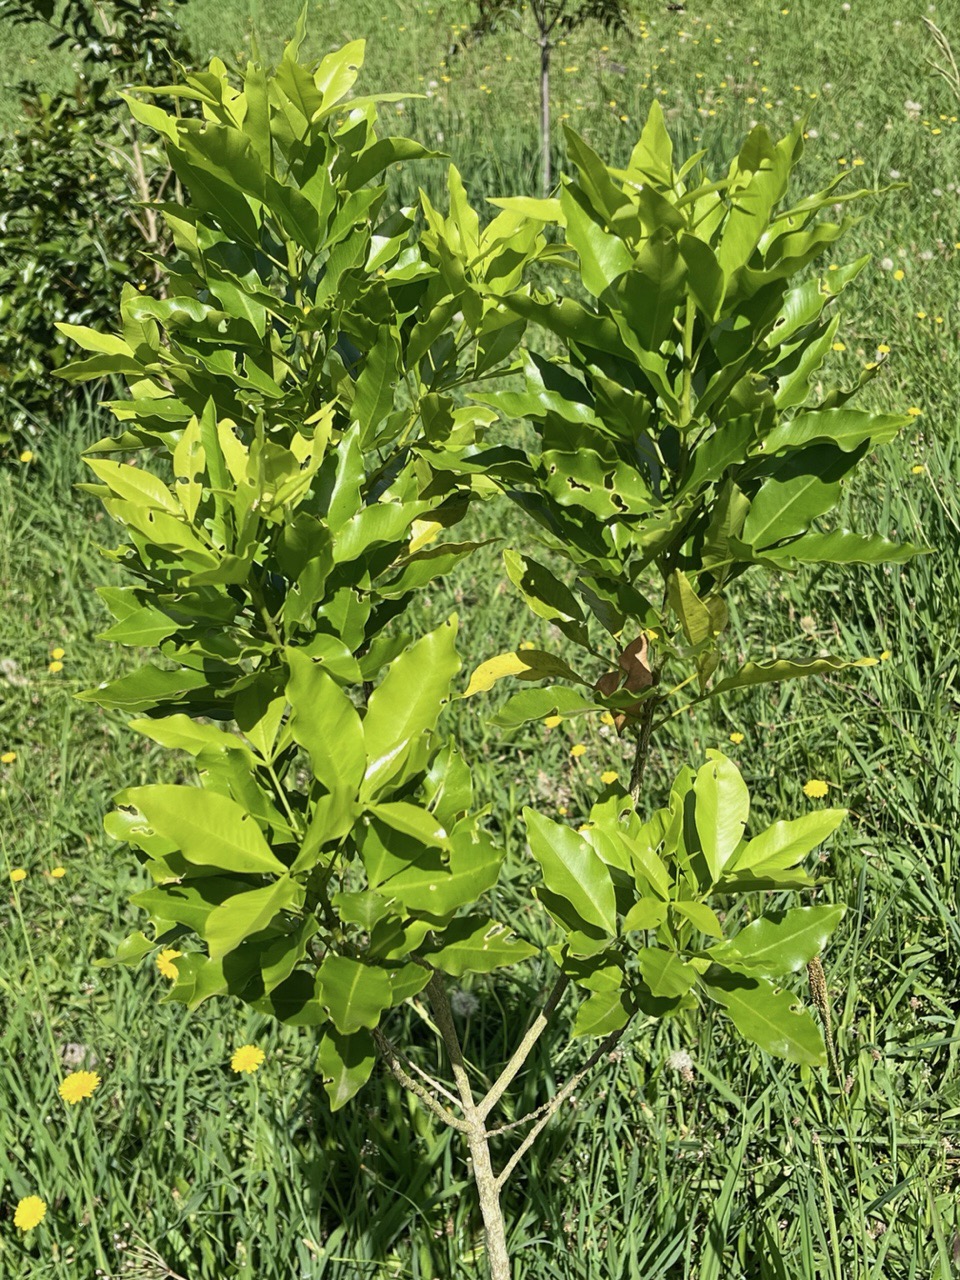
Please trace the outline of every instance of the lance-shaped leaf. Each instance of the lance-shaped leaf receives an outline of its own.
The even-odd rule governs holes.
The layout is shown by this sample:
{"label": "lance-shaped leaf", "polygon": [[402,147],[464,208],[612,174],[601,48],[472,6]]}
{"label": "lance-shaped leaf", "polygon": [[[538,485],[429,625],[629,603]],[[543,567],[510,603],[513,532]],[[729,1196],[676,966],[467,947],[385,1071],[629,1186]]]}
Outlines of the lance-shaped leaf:
{"label": "lance-shaped leaf", "polygon": [[714,883],[718,880],[742,840],[749,813],[749,792],[736,765],[719,751],[711,750],[707,752],[709,762],[699,770],[694,784],[696,828],[703,854]]}
{"label": "lance-shaped leaf", "polygon": [[729,868],[737,873],[760,867],[766,870],[791,868],[797,865],[801,859],[820,845],[836,830],[847,815],[847,809],[822,809],[813,811],[799,818],[787,821],[778,821],[746,843],[741,852]]}
{"label": "lance-shaped leaf", "polygon": [[579,691],[562,686],[555,686],[521,691],[511,696],[490,722],[500,728],[515,728],[532,721],[537,721],[552,715],[572,716],[602,709],[600,705],[584,697]]}
{"label": "lance-shaped leaf", "polygon": [[785,912],[767,915],[751,922],[734,937],[707,952],[707,957],[725,968],[766,977],[776,977],[796,972],[823,952],[827,942],[839,923],[845,911],[844,905],[817,905],[790,909]]}
{"label": "lance-shaped leaf", "polygon": [[266,929],[281,912],[303,904],[304,888],[286,874],[270,884],[258,889],[236,894],[226,899],[212,910],[201,931],[208,945],[210,959],[219,959],[231,952],[242,942]]}
{"label": "lance-shaped leaf", "polygon": [[744,688],[770,682],[776,682],[826,673],[834,673],[850,668],[876,665],[878,660],[872,657],[850,660],[827,657],[797,661],[777,659],[757,663],[749,661],[736,673],[719,681],[706,696],[712,696],[728,690]]}
{"label": "lance-shaped leaf", "polygon": [[511,965],[537,954],[537,948],[516,936],[511,929],[484,916],[469,915],[455,919],[436,939],[438,947],[423,952],[430,964],[457,978],[469,972],[487,973],[499,968]]}
{"label": "lance-shaped leaf", "polygon": [[612,935],[616,932],[616,905],[614,888],[609,869],[591,846],[571,828],[551,821],[532,809],[525,808],[523,814],[532,853],[540,865],[547,890],[568,901],[582,919]]}
{"label": "lance-shaped leaf", "polygon": [[764,979],[735,973],[714,967],[702,981],[709,996],[723,1006],[741,1035],[772,1055],[803,1065],[822,1066],[826,1064],[826,1054],[822,1035],[809,1013],[798,1008],[798,998],[791,992],[777,989]]}
{"label": "lance-shaped leaf", "polygon": [[118,804],[135,806],[155,833],[172,841],[188,862],[236,873],[284,873],[287,869],[272,852],[257,824],[241,805],[224,795],[194,787],[161,784],[130,789],[118,796]]}
{"label": "lance-shaped leaf", "polygon": [[909,543],[897,544],[879,534],[861,535],[846,529],[839,529],[824,533],[808,533],[783,546],[759,553],[757,559],[788,569],[799,563],[873,564],[884,563],[904,563],[918,555],[932,553],[932,548],[920,547]]}
{"label": "lance-shaped leaf", "polygon": [[339,1031],[346,1036],[363,1028],[371,1029],[376,1027],[384,1010],[392,1005],[392,986],[387,972],[349,957],[328,953],[318,971],[318,982],[321,1001]]}
{"label": "lance-shaped leaf", "polygon": [[463,697],[469,697],[479,692],[487,692],[499,680],[510,676],[532,680],[548,678],[564,678],[588,686],[588,681],[583,679],[562,660],[549,653],[534,649],[523,649],[512,652],[501,654],[482,663],[473,673]]}
{"label": "lance-shaped leaf", "polygon": [[798,449],[815,442],[831,442],[847,453],[853,451],[868,441],[874,445],[890,442],[912,419],[907,415],[873,414],[864,411],[844,409],[824,409],[800,415],[775,427],[763,443],[763,453],[774,454],[785,448]]}
{"label": "lance-shaped leaf", "polygon": [[353,1098],[371,1076],[376,1060],[376,1056],[372,1037],[367,1030],[361,1029],[349,1035],[341,1034],[335,1027],[329,1026],[324,1029],[317,1054],[317,1068],[322,1078],[332,1111],[337,1111]]}
{"label": "lance-shaped leaf", "polygon": [[333,793],[340,792],[356,794],[367,764],[362,724],[357,710],[349,698],[323,666],[295,649],[287,648],[286,657],[291,673],[285,690],[294,714],[290,727],[294,740],[309,753],[314,775]]}
{"label": "lance-shaped leaf", "polygon": [[391,664],[386,675],[370,697],[363,728],[368,763],[364,783],[364,794],[371,795],[400,770],[410,742],[435,727],[441,711],[449,697],[450,682],[461,665],[455,647],[457,621],[455,616],[410,647]]}

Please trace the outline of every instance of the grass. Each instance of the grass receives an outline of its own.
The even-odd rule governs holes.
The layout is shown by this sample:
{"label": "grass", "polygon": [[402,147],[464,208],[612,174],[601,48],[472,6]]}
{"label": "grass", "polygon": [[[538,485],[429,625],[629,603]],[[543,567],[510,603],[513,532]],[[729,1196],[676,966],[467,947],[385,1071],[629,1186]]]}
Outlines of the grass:
{"label": "grass", "polygon": [[[734,646],[749,655],[891,654],[855,676],[752,691],[674,719],[659,742],[649,786],[659,796],[678,764],[719,743],[735,752],[755,794],[759,820],[804,812],[803,781],[820,776],[853,818],[824,865],[823,897],[848,903],[848,916],[825,960],[842,1078],[784,1067],[744,1048],[713,1014],[639,1029],[541,1140],[506,1204],[519,1275],[532,1280],[748,1280],[945,1280],[959,1271],[960,961],[958,675],[960,664],[960,439],[954,409],[960,373],[956,336],[960,311],[960,105],[927,66],[926,3],[746,3],[733,12],[715,0],[685,15],[650,11],[649,38],[634,45],[586,32],[557,53],[556,108],[610,156],[630,147],[652,92],[663,99],[679,149],[727,155],[757,117],[782,130],[809,109],[809,186],[846,166],[856,182],[911,184],[872,206],[851,237],[851,251],[876,255],[857,289],[835,364],[850,378],[885,343],[890,363],[869,392],[873,407],[922,409],[913,435],[875,458],[847,502],[853,524],[928,543],[938,551],[900,568],[748,579],[734,608]],[[0,473],[0,749],[17,755],[0,769],[0,848],[7,867],[29,872],[0,904],[0,1276],[85,1280],[96,1271],[145,1279],[475,1277],[483,1264],[461,1146],[379,1075],[354,1109],[332,1116],[316,1083],[309,1037],[213,1002],[192,1018],[159,1002],[165,982],[154,969],[93,968],[133,923],[134,864],[102,835],[101,817],[119,786],[175,778],[182,765],[71,695],[115,672],[124,659],[93,639],[105,620],[93,588],[115,572],[97,551],[112,535],[90,499],[75,490],[81,445],[104,426],[81,404],[38,441],[34,465]],[[315,49],[368,35],[368,88],[418,87],[434,96],[405,104],[396,127],[448,148],[476,196],[536,188],[533,55],[517,37],[443,61],[464,5],[332,0],[310,8]],[[481,791],[504,823],[530,798],[577,816],[617,746],[598,734],[575,764],[566,730],[528,729],[506,741],[468,707],[457,715]],[[430,618],[461,611],[465,665],[539,633],[507,588],[493,547],[430,600]],[[199,52],[242,53],[251,28],[274,54],[300,6],[190,2],[183,17]],[[493,1070],[546,978],[534,971],[505,986],[476,979],[466,1047],[478,1070]],[[520,1080],[516,1108],[532,1105],[579,1060],[559,1032]],[[509,825],[512,875],[499,891],[498,909],[536,940],[544,927],[526,892],[523,850]],[[65,1061],[95,1066],[104,1081],[91,1102],[67,1111],[55,1094]],[[27,56],[44,76],[56,63],[19,28],[3,43],[0,82]],[[17,1198],[35,1192],[49,1203],[48,1219],[24,1240],[11,1224]],[[268,1062],[254,1079],[229,1072],[231,1050],[248,1040],[264,1045]],[[401,194],[438,181],[438,165],[393,175]],[[396,1033],[431,1053],[416,1007]],[[692,1083],[667,1065],[680,1048],[694,1060]],[[47,672],[52,648],[65,648],[64,672]],[[960,25],[947,9],[938,20],[960,44]]]}

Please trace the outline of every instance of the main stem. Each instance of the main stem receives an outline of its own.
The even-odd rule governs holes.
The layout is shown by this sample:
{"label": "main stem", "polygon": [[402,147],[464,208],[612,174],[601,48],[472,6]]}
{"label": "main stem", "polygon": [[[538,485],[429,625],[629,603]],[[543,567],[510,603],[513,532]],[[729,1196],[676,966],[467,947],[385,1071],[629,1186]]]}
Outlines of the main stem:
{"label": "main stem", "polygon": [[489,1139],[484,1120],[477,1108],[467,1074],[460,1044],[442,977],[435,972],[427,988],[438,1026],[448,1054],[467,1127],[466,1134],[485,1232],[490,1280],[511,1280],[511,1267],[507,1247],[505,1226],[500,1201],[500,1186],[493,1170],[489,1146]]}

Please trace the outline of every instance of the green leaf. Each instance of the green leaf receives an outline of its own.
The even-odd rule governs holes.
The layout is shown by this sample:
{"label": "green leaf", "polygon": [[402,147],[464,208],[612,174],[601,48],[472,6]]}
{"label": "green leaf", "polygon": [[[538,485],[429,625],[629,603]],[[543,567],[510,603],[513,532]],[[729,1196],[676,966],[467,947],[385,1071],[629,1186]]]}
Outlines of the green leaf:
{"label": "green leaf", "polygon": [[285,874],[286,868],[272,852],[253,818],[234,800],[214,792],[188,786],[158,784],[130,789],[121,793],[117,804],[135,806],[155,833],[172,841],[188,862],[203,866],[212,866],[228,872]]}
{"label": "green leaf", "polygon": [[904,563],[918,555],[932,553],[932,548],[916,546],[910,543],[896,544],[880,534],[861,535],[842,528],[825,533],[808,533],[783,546],[758,553],[758,559],[788,568],[798,563],[872,564],[885,563]]}
{"label": "green leaf", "polygon": [[708,951],[707,958],[728,969],[766,977],[776,977],[796,972],[822,953],[845,912],[844,905],[816,905],[796,908],[763,916],[747,925],[732,939]]}
{"label": "green leaf", "polygon": [[741,1035],[772,1055],[806,1066],[822,1066],[826,1064],[826,1053],[821,1033],[808,1012],[797,1008],[799,998],[787,991],[779,991],[764,979],[751,977],[713,968],[703,980],[707,993],[725,1009]]}
{"label": "green leaf", "polygon": [[670,903],[671,909],[688,920],[701,932],[708,936],[719,938],[723,938],[723,929],[715,912],[703,902],[683,900],[678,900]]}
{"label": "green leaf", "polygon": [[546,888],[566,900],[584,921],[598,927],[611,936],[616,933],[616,903],[614,889],[609,870],[600,857],[580,835],[567,826],[555,823],[526,807],[523,814],[531,850],[541,868]]}
{"label": "green leaf", "polygon": [[813,519],[832,509],[840,497],[842,477],[855,465],[855,461],[832,446],[819,446],[790,456],[762,485],[753,499],[743,527],[742,541],[752,548],[762,549],[777,541],[804,531]]}
{"label": "green leaf", "polygon": [[571,590],[551,571],[529,557],[521,555],[511,550],[505,550],[503,556],[508,577],[521,592],[533,613],[549,621],[583,622],[583,613]]}
{"label": "green leaf", "polygon": [[393,406],[396,383],[400,375],[398,363],[400,352],[398,339],[389,327],[383,325],[375,343],[367,355],[363,368],[357,380],[351,415],[360,426],[360,441],[363,446],[369,443],[379,425]]}
{"label": "green leaf", "polygon": [[252,759],[248,747],[235,735],[224,731],[213,724],[199,722],[184,714],[179,714],[167,717],[135,719],[129,722],[129,727],[169,749],[184,750],[196,757],[203,751],[218,751],[235,750]]}
{"label": "green leaf", "polygon": [[367,1030],[361,1029],[349,1035],[343,1035],[335,1027],[326,1027],[322,1035],[317,1053],[317,1069],[322,1078],[332,1111],[338,1111],[356,1095],[372,1074],[376,1059],[373,1039]]}
{"label": "green leaf", "polygon": [[684,574],[677,570],[670,574],[667,585],[669,603],[679,619],[685,636],[689,644],[696,647],[710,638],[713,632],[713,626],[710,612],[695,592]]}
{"label": "green leaf", "polygon": [[622,240],[606,231],[595,219],[584,195],[571,185],[565,183],[560,196],[560,204],[566,225],[566,239],[579,256],[581,278],[586,289],[598,299],[610,284],[633,266],[633,254]]}
{"label": "green leaf", "polygon": [[461,665],[455,647],[457,621],[455,616],[410,647],[391,664],[385,677],[371,695],[363,725],[368,764],[364,781],[364,795],[371,796],[401,769],[410,742],[434,728],[442,709],[449,697],[450,683]]}
{"label": "green leaf", "polygon": [[627,993],[620,989],[609,991],[603,990],[592,993],[578,1008],[572,1034],[574,1038],[585,1036],[602,1037],[620,1029],[626,1025],[633,1012]]}
{"label": "green leaf", "polygon": [[185,668],[169,671],[148,664],[104,685],[77,694],[79,699],[93,702],[106,709],[117,709],[129,712],[151,710],[162,703],[177,701],[192,691],[207,686],[208,678],[204,672]]}
{"label": "green leaf", "polygon": [[548,678],[565,678],[584,685],[589,684],[562,660],[551,654],[533,648],[498,655],[482,663],[473,673],[462,698],[470,697],[479,692],[487,692],[498,680],[511,676],[532,680]]}
{"label": "green leaf", "polygon": [[757,663],[748,661],[735,675],[723,679],[715,685],[708,696],[712,696],[728,690],[744,688],[770,682],[776,682],[826,673],[835,673],[849,668],[875,665],[878,659],[864,658],[853,660],[844,660],[828,657],[797,661],[777,659]]}
{"label": "green leaf", "polygon": [[579,691],[561,686],[525,690],[511,696],[497,714],[489,722],[501,728],[509,729],[556,714],[570,716],[603,709],[600,705],[586,698]]}
{"label": "green leaf", "polygon": [[836,830],[847,815],[846,809],[819,809],[792,820],[776,822],[748,842],[729,869],[738,873],[761,866],[768,870],[794,867],[805,856],[819,846]]}
{"label": "green leaf", "polygon": [[308,752],[315,776],[333,793],[357,794],[367,764],[363,728],[358,711],[348,697],[321,665],[295,649],[288,647],[285,654],[290,671],[285,693],[293,711],[290,727],[294,740]]}
{"label": "green leaf", "polygon": [[695,820],[702,851],[712,878],[713,884],[717,882],[743,839],[749,812],[749,792],[737,766],[719,751],[709,749],[707,753],[709,762],[698,771],[694,785],[696,799]]}
{"label": "green leaf", "polygon": [[460,977],[469,972],[485,973],[520,962],[537,954],[537,948],[514,935],[511,929],[484,916],[468,915],[454,920],[443,932],[436,935],[437,948],[426,950],[424,954],[432,965],[455,977]]}
{"label": "green leaf", "polygon": [[909,415],[872,414],[868,412],[844,409],[825,409],[799,415],[775,427],[763,443],[763,452],[774,455],[783,449],[795,450],[816,442],[830,442],[846,452],[854,451],[866,442],[876,445],[891,442],[905,425],[911,422]]}
{"label": "green leaf", "polygon": [[345,956],[328,954],[318,970],[318,981],[321,1001],[339,1031],[346,1036],[363,1028],[371,1029],[377,1027],[382,1013],[392,1005],[392,990],[389,976],[386,971]]}
{"label": "green leaf", "polygon": [[694,984],[697,979],[697,971],[675,952],[656,947],[642,947],[637,950],[637,958],[641,974],[647,986],[654,996],[672,998],[684,995]]}
{"label": "green leaf", "polygon": [[226,899],[211,912],[201,933],[208,945],[208,952],[211,959],[217,960],[234,950],[240,943],[266,929],[281,912],[302,904],[304,890],[288,875],[284,875],[272,883],[259,889],[238,893]]}
{"label": "green leaf", "polygon": [[414,839],[424,845],[445,849],[449,848],[448,833],[442,824],[426,809],[406,801],[399,801],[369,805],[369,811],[393,829]]}

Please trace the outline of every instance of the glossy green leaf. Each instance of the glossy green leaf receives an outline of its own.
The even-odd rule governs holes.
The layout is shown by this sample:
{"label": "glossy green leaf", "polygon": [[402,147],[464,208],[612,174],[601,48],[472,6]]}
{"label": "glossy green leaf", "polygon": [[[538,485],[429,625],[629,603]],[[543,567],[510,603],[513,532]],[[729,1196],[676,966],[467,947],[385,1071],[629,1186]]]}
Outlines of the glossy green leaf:
{"label": "glossy green leaf", "polygon": [[370,697],[363,727],[368,762],[364,783],[364,793],[370,796],[399,771],[406,750],[411,741],[434,728],[450,693],[450,684],[460,665],[455,646],[457,619],[453,617],[410,647],[391,664],[386,675]]}
{"label": "glossy green leaf", "polygon": [[835,673],[855,667],[874,665],[877,659],[869,658],[850,661],[828,657],[796,661],[781,658],[758,663],[748,662],[736,673],[719,681],[711,691],[710,696],[729,690],[749,687],[763,683],[776,682],[827,673]]}
{"label": "glossy green leaf", "polygon": [[763,916],[747,925],[730,940],[710,950],[706,957],[725,968],[766,977],[777,977],[796,972],[822,953],[845,912],[844,905],[817,905],[792,908],[787,911]]}
{"label": "glossy green leaf", "polygon": [[240,943],[264,930],[281,913],[302,904],[303,888],[285,874],[272,883],[261,888],[236,894],[223,900],[209,915],[201,932],[207,943],[211,959],[219,959],[235,949]]}
{"label": "glossy green leaf", "polygon": [[767,868],[790,868],[828,839],[847,816],[846,809],[817,809],[796,819],[776,822],[748,842],[733,862],[731,869],[740,872],[762,865]]}
{"label": "glossy green leaf", "polygon": [[663,948],[651,947],[644,947],[637,950],[637,961],[644,981],[654,996],[661,997],[675,997],[684,995],[694,984],[697,978],[697,971],[678,954]]}
{"label": "glossy green leaf", "polygon": [[499,968],[517,963],[537,954],[537,948],[516,936],[511,929],[484,916],[470,915],[456,919],[436,936],[440,947],[426,951],[425,955],[430,964],[455,977],[460,977],[469,972],[487,973]]}
{"label": "glossy green leaf", "polygon": [[546,887],[570,903],[581,918],[611,935],[616,932],[616,905],[614,889],[609,870],[600,857],[580,835],[569,827],[553,822],[531,809],[525,807],[523,815],[532,854],[541,867]]}
{"label": "glossy green leaf", "polygon": [[713,881],[718,880],[743,839],[749,812],[749,792],[739,770],[734,763],[717,750],[707,750],[708,762],[698,771],[694,785],[695,802],[695,820],[701,848]]}
{"label": "glossy green leaf", "polygon": [[862,535],[843,528],[825,533],[808,533],[784,546],[761,553],[759,559],[787,568],[799,563],[870,564],[888,563],[904,563],[921,554],[929,554],[932,549],[907,543],[896,544],[880,534]]}
{"label": "glossy green leaf", "polygon": [[328,953],[318,971],[320,1000],[340,1033],[346,1036],[363,1028],[371,1029],[377,1027],[382,1013],[392,1005],[392,991],[389,976],[386,971],[345,956]]}
{"label": "glossy green leaf", "polygon": [[187,862],[215,867],[228,872],[283,874],[287,869],[272,852],[253,818],[234,800],[214,792],[193,787],[160,784],[129,789],[118,797],[118,804],[135,806],[154,833],[172,840]]}
{"label": "glossy green leaf", "polygon": [[327,1026],[322,1034],[317,1055],[317,1069],[321,1077],[332,1111],[338,1111],[354,1097],[368,1080],[376,1063],[376,1055],[372,1038],[368,1031],[362,1028],[349,1035],[343,1035],[337,1028]]}
{"label": "glossy green leaf", "polygon": [[347,695],[321,665],[295,649],[288,648],[285,652],[290,671],[285,693],[294,713],[290,728],[294,738],[309,754],[315,776],[332,792],[357,793],[367,765],[363,729],[358,711]]}
{"label": "glossy green leaf", "polygon": [[525,690],[511,696],[490,722],[500,728],[511,729],[532,721],[538,721],[552,715],[573,716],[601,710],[601,705],[587,698],[577,690],[561,686],[548,687]]}
{"label": "glossy green leaf", "polygon": [[779,991],[763,978],[750,977],[714,967],[704,979],[704,986],[708,995],[724,1007],[740,1034],[772,1055],[807,1066],[822,1066],[826,1064],[826,1053],[821,1033],[810,1014],[798,1007],[798,998],[789,991]]}

